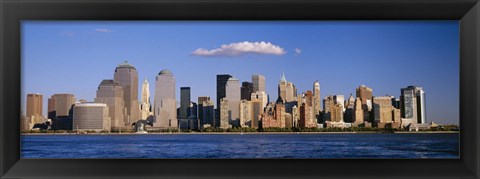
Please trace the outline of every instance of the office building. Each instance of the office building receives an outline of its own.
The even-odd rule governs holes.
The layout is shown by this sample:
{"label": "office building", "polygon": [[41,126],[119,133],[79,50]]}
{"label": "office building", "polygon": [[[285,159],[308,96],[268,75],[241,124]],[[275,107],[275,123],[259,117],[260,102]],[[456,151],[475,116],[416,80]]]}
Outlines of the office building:
{"label": "office building", "polygon": [[240,101],[240,127],[242,127],[251,126],[253,115],[253,109],[252,102],[245,99],[244,99]]}
{"label": "office building", "polygon": [[320,88],[320,83],[317,81],[315,81],[313,85],[313,103],[314,113],[316,114],[320,114],[321,110],[321,105]]}
{"label": "office building", "polygon": [[175,95],[175,88],[176,90],[175,83],[176,85],[175,78],[170,71],[165,69],[159,72],[159,73],[156,77],[155,91],[154,100],[154,119],[153,128],[177,128],[178,126],[177,113]]}
{"label": "office building", "polygon": [[242,82],[241,93],[241,100],[251,100],[251,95],[254,91],[253,87],[253,83],[247,82]]}
{"label": "office building", "polygon": [[190,115],[191,110],[190,105],[191,101],[190,96],[190,87],[181,87],[180,90],[180,105],[179,116],[181,119],[185,119],[189,117],[191,114]]}
{"label": "office building", "polygon": [[220,101],[220,114],[219,127],[223,129],[231,128],[232,126],[231,124],[230,126],[231,112],[229,109],[229,103],[228,99],[224,98],[223,97]]}
{"label": "office building", "polygon": [[73,108],[73,125],[75,130],[82,131],[88,131],[93,130],[97,132],[104,131],[110,131],[111,127],[110,123],[111,119],[109,116],[109,110],[107,105],[102,103],[77,103]]}
{"label": "office building", "polygon": [[410,123],[425,123],[427,122],[426,117],[426,110],[425,93],[422,87],[413,86],[409,86],[401,89],[400,103],[401,109],[402,125],[406,125]]}
{"label": "office building", "polygon": [[241,100],[240,93],[240,84],[239,80],[233,77],[232,77],[227,81],[226,90],[226,97],[225,97],[228,101],[229,112],[230,114],[230,119],[229,121],[232,126],[235,127],[239,126],[240,110],[240,98]]}
{"label": "office building", "polygon": [[26,114],[26,118],[31,120],[32,123],[33,121],[33,124],[39,123],[43,123],[44,122],[43,117],[43,95],[42,95],[38,93],[34,94],[27,94],[27,102],[26,109],[27,107]]}
{"label": "office building", "polygon": [[202,128],[206,125],[214,126],[219,127],[219,124],[215,123],[215,115],[214,102],[210,100],[206,100],[208,101],[202,101],[201,105],[199,105],[199,117],[200,127]]}
{"label": "office building", "polygon": [[124,61],[124,62],[118,65],[115,70],[114,77],[114,81],[118,82],[122,88],[124,92],[123,101],[124,99],[124,105],[126,109],[126,113],[125,117],[127,122],[131,124],[137,121],[141,118],[140,114],[140,110],[138,98],[138,73],[135,67],[128,63],[128,61]]}
{"label": "office building", "polygon": [[150,117],[154,116],[153,115],[152,111],[152,107],[150,97],[150,91],[149,82],[145,79],[142,85],[141,105],[140,107],[141,115],[141,119],[146,120]]}
{"label": "office building", "polygon": [[106,104],[109,110],[109,115],[111,118],[111,123],[112,130],[126,129],[130,127],[129,122],[125,120],[124,115],[126,113],[126,109],[124,105],[124,101],[123,99],[124,93],[122,88],[119,83],[113,80],[103,80],[99,85],[96,93],[96,97],[94,100],[95,103],[102,103]]}
{"label": "office building", "polygon": [[216,76],[216,92],[217,108],[219,109],[221,108],[220,101],[221,99],[226,97],[226,87],[228,80],[233,76],[226,74],[220,74]]}
{"label": "office building", "polygon": [[265,83],[265,77],[262,75],[255,74],[257,75],[253,75],[252,78],[253,88],[253,92],[262,91],[266,92]]}
{"label": "office building", "polygon": [[278,94],[284,103],[294,101],[296,96],[296,91],[295,87],[292,82],[288,82],[286,79],[285,74],[283,73],[279,83],[278,86]]}

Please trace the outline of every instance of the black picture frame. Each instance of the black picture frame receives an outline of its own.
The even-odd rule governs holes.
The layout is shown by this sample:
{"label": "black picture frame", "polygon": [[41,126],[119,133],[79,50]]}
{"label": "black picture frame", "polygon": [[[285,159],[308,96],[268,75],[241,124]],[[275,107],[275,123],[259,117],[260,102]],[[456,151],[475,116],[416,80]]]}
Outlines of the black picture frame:
{"label": "black picture frame", "polygon": [[[373,178],[479,178],[480,172],[479,101],[480,21],[480,5],[478,0],[243,0],[142,0],[138,1],[126,0],[0,0],[1,38],[0,59],[0,178],[189,178]],[[404,159],[400,160],[382,159],[260,159],[136,159],[20,159],[20,145],[19,116],[20,112],[21,46],[20,25],[22,20],[460,20],[460,144],[460,159]]]}

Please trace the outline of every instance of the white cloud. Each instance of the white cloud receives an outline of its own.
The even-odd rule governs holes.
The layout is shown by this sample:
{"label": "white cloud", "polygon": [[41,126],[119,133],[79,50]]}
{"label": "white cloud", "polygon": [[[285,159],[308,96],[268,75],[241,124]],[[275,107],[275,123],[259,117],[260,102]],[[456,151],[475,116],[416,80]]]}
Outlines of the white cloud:
{"label": "white cloud", "polygon": [[287,52],[282,48],[269,42],[263,42],[265,41],[257,42],[253,42],[243,41],[245,42],[240,42],[228,44],[220,45],[222,47],[210,50],[202,48],[197,49],[191,53],[192,55],[203,56],[238,56],[246,54],[255,54],[278,55],[282,55]]}
{"label": "white cloud", "polygon": [[107,33],[112,32],[112,30],[104,28],[98,28],[94,30],[97,32]]}
{"label": "white cloud", "polygon": [[295,55],[300,55],[302,52],[302,50],[298,48],[295,48],[294,51],[295,51]]}

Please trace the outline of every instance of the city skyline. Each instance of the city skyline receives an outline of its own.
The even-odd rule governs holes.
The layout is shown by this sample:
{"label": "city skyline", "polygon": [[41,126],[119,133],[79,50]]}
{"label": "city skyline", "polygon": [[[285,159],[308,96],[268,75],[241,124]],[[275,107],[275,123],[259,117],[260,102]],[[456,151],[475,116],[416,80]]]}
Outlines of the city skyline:
{"label": "city skyline", "polygon": [[[116,66],[127,59],[137,70],[139,81],[147,79],[150,84],[154,84],[155,75],[163,69],[171,70],[176,79],[175,89],[177,108],[180,103],[180,87],[191,87],[191,100],[196,102],[197,96],[209,96],[212,101],[216,101],[216,74],[229,74],[240,80],[240,84],[244,81],[252,82],[252,75],[259,74],[265,76],[265,86],[271,102],[277,99],[277,85],[283,72],[289,82],[293,82],[299,93],[312,89],[313,82],[319,80],[322,99],[331,95],[344,95],[346,99],[351,94],[355,95],[355,90],[359,85],[364,84],[373,89],[373,96],[392,95],[399,98],[401,88],[412,85],[422,86],[427,92],[427,111],[428,121],[458,124],[458,101],[459,67],[458,48],[458,21],[433,21],[411,22],[397,22],[321,22],[303,23],[283,22],[293,29],[301,27],[327,28],[353,33],[348,27],[355,26],[360,29],[354,32],[364,36],[356,38],[367,39],[377,42],[383,39],[373,35],[384,29],[383,38],[387,39],[397,35],[402,36],[409,31],[419,31],[415,36],[404,40],[397,38],[383,44],[372,43],[370,47],[362,47],[372,54],[362,54],[360,50],[353,49],[345,42],[350,42],[359,45],[360,41],[341,39],[349,37],[340,37],[327,42],[338,40],[346,44],[338,43],[336,47],[357,55],[355,59],[366,63],[351,65],[353,59],[345,59],[340,52],[325,55],[338,60],[316,60],[315,55],[319,58],[326,58],[311,47],[296,41],[298,45],[286,43],[282,33],[265,34],[263,38],[246,33],[235,39],[215,39],[208,43],[193,41],[184,48],[166,48],[168,53],[158,61],[154,60],[155,49],[149,52],[150,45],[133,48],[153,56],[136,54],[135,50],[124,49],[116,51],[106,46],[107,52],[103,53],[89,48],[88,44],[96,47],[94,37],[99,38],[99,46],[110,45],[115,46],[115,42],[105,43],[115,38],[111,34],[126,32],[139,25],[138,23],[52,23],[26,22],[23,26],[23,77],[22,105],[25,105],[25,94],[30,93],[40,93],[47,97],[55,93],[73,93],[77,99],[93,101],[97,87],[103,79],[111,79]],[[251,22],[230,23],[224,22],[204,22],[208,25],[197,22],[159,22],[139,24],[146,26],[158,26],[169,29],[166,25],[181,27],[179,32],[188,31],[187,27],[200,26],[200,31],[207,31],[209,25],[226,29],[232,26],[241,26],[245,29],[267,30],[283,25],[279,22],[262,24]],[[59,39],[48,42],[53,45],[72,44],[72,48],[66,47],[57,54],[50,52],[56,48],[41,52],[45,47],[36,46],[38,40],[49,36],[38,36],[39,31],[50,33]],[[266,51],[259,52],[251,51],[244,54],[231,53],[231,49],[243,44],[256,47],[263,46]],[[80,57],[70,56],[74,59],[86,59],[84,64],[74,60],[59,60],[66,57],[66,52],[81,53]],[[74,47],[83,47],[86,52],[91,51],[102,55],[89,61],[91,55]],[[404,65],[392,66],[392,62],[404,62],[410,64],[408,70],[401,70]],[[381,54],[400,55],[397,57],[383,60],[390,63],[383,63]],[[64,74],[55,76],[52,72],[71,73],[72,77],[66,79]],[[76,27],[78,31],[84,31],[93,33],[64,33]],[[74,70],[58,68],[54,64],[63,65],[71,65]],[[370,51],[379,51],[379,49],[391,51],[375,54]],[[404,54],[391,46],[399,47],[408,53]],[[65,30],[55,29],[59,25],[69,27]],[[400,27],[407,31],[402,33],[394,29]],[[66,85],[50,85],[53,81]],[[74,78],[76,74],[81,74],[82,79]],[[174,57],[174,61],[168,61],[168,56]],[[437,61],[442,60],[434,68],[433,63]],[[154,85],[150,85],[150,91],[155,91]],[[402,42],[403,44],[395,46],[394,42]],[[167,41],[175,46],[176,41]],[[426,52],[426,47],[417,47],[431,45]],[[324,47],[320,52],[326,52],[325,48],[332,47]],[[213,68],[203,68],[213,64]],[[426,60],[419,62],[421,56]],[[290,31],[281,31],[288,35]],[[222,33],[224,37],[230,33]],[[103,57],[106,61],[98,61]],[[385,49],[380,46],[390,46]],[[403,61],[395,58],[405,58]],[[142,29],[148,32],[151,29]],[[320,35],[319,39],[326,38]],[[375,74],[372,70],[378,70]],[[43,106],[47,106],[45,100]],[[369,57],[374,59],[369,61]]]}

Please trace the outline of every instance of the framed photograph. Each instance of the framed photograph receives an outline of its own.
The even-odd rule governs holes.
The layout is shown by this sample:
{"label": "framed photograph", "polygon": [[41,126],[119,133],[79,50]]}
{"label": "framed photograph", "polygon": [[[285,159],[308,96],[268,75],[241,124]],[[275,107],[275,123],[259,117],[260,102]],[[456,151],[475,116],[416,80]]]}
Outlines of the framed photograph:
{"label": "framed photograph", "polygon": [[479,35],[480,6],[477,1],[341,1],[139,1],[41,1],[1,1],[1,107],[0,166],[2,178],[213,178],[478,178],[480,174],[478,97],[479,91]]}

